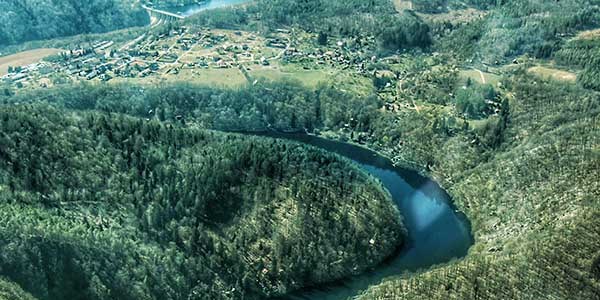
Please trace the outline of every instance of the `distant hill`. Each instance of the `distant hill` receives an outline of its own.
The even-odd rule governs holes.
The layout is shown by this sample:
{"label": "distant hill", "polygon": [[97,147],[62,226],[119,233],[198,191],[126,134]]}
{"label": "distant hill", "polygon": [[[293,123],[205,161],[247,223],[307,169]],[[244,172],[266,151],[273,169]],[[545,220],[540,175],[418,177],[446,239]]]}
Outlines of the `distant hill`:
{"label": "distant hill", "polygon": [[86,33],[100,33],[128,27],[145,25],[149,22],[146,12],[140,7],[129,0],[92,0],[88,1],[66,0],[9,0],[0,2],[0,47],[35,40],[48,39]]}
{"label": "distant hill", "polygon": [[0,283],[0,294],[19,295],[20,287],[40,299],[263,299],[313,284],[339,279],[376,265],[403,243],[404,230],[398,211],[381,185],[348,161],[332,154],[299,144],[270,139],[203,131],[155,120],[147,121],[115,114],[88,113],[55,109],[42,105],[0,105],[0,196],[0,274],[15,283]]}

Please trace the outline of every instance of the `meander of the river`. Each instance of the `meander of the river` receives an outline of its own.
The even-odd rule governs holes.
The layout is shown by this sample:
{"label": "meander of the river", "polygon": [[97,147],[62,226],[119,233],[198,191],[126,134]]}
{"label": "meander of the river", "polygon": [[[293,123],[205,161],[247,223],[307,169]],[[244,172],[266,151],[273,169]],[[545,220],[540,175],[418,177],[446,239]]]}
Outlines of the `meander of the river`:
{"label": "meander of the river", "polygon": [[[399,209],[408,232],[408,239],[400,250],[380,265],[362,274],[334,282],[304,289],[283,298],[287,299],[332,300],[348,299],[355,296],[372,285],[379,284],[385,279],[424,269],[465,256],[473,242],[468,219],[454,207],[448,194],[435,182],[414,171],[395,167],[390,160],[362,147],[304,134],[289,134],[269,132],[251,134],[296,141],[334,152],[351,160],[364,170],[380,180],[384,186],[390,193],[394,202]],[[209,0],[195,4],[161,9],[187,17],[202,11],[241,4],[251,0]]]}
{"label": "meander of the river", "polygon": [[394,202],[399,209],[408,232],[408,240],[400,250],[382,264],[363,274],[338,281],[304,289],[287,296],[283,299],[339,300],[353,297],[370,286],[381,283],[384,279],[427,268],[465,256],[473,242],[468,219],[454,207],[448,194],[435,182],[414,171],[395,167],[390,160],[362,147],[305,134],[259,133],[259,135],[296,141],[339,154],[351,160],[364,170],[380,180],[391,195]]}

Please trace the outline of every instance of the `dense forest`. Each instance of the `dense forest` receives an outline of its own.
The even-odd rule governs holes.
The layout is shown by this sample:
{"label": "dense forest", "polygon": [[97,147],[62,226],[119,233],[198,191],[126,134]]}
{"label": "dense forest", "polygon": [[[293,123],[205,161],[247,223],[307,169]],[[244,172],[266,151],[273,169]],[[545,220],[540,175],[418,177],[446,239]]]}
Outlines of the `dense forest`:
{"label": "dense forest", "polygon": [[[391,278],[362,292],[361,299],[600,299],[600,181],[600,39],[597,33],[581,36],[582,31],[600,28],[600,0],[459,0],[412,1],[413,11],[396,10],[390,0],[319,1],[258,0],[252,5],[206,12],[182,21],[191,28],[227,28],[267,35],[279,28],[299,28],[318,36],[350,38],[375,37],[379,45],[377,56],[391,56],[366,64],[368,88],[359,92],[336,80],[309,87],[293,81],[258,80],[236,88],[213,87],[194,82],[164,82],[152,85],[142,82],[64,85],[53,88],[28,90],[0,89],[0,299],[260,299],[359,273],[379,263],[407,239],[400,219],[382,186],[342,157],[293,143],[221,132],[277,130],[287,132],[306,132],[362,145],[390,158],[397,165],[416,170],[435,179],[451,196],[457,209],[467,214],[475,241],[466,258]],[[530,69],[539,67],[573,73],[573,82],[544,77]],[[458,21],[446,19],[455,9],[482,12],[478,17]],[[110,39],[132,39],[142,33],[134,31],[111,33]],[[385,78],[376,76],[377,72],[392,74]]]}
{"label": "dense forest", "polygon": [[[594,281],[596,255],[592,249],[599,237],[594,196],[599,194],[594,174],[600,166],[596,148],[600,141],[598,117],[600,101],[596,93],[569,84],[543,80],[520,70],[509,80],[504,80],[502,92],[511,95],[498,116],[471,116],[483,119],[489,125],[479,128],[450,123],[448,116],[431,117],[423,114],[405,113],[394,115],[381,111],[381,102],[374,98],[353,96],[325,85],[311,91],[293,83],[262,83],[239,90],[204,88],[186,84],[153,88],[124,85],[109,88],[100,86],[76,87],[15,96],[5,99],[14,103],[25,103],[35,99],[70,109],[126,113],[175,125],[233,130],[262,130],[270,127],[285,130],[306,130],[334,132],[341,138],[362,137],[360,141],[392,158],[400,164],[429,171],[445,185],[472,220],[478,245],[467,259],[408,280],[390,281],[367,292],[366,299],[390,295],[403,296],[428,295],[434,299],[450,297],[471,298],[480,296],[518,298],[530,295],[553,295],[563,299],[567,294],[579,299],[593,299],[599,290],[598,281]],[[484,86],[474,85],[472,93],[478,93],[485,98],[491,91]],[[564,218],[567,211],[576,215],[565,224],[552,222],[556,218]],[[577,196],[565,198],[561,194],[572,189]],[[573,256],[588,255],[576,265]],[[572,282],[579,282],[576,295],[571,289]],[[516,277],[522,283],[508,286]],[[498,170],[511,175],[504,177],[497,175]],[[510,210],[514,205],[526,208],[522,210]],[[522,194],[533,195],[524,201]],[[503,229],[511,235],[500,235]],[[579,254],[567,252],[576,248]],[[493,274],[504,274],[503,280]],[[546,274],[563,274],[550,277]]]}
{"label": "dense forest", "polygon": [[[321,85],[316,90],[308,89],[296,82],[261,82],[236,90],[183,83],[153,87],[126,84],[114,85],[85,85],[63,86],[59,89],[41,90],[5,96],[0,95],[0,101],[8,104],[43,100],[70,109],[103,111],[128,114],[144,118],[155,118],[160,121],[191,123],[205,128],[229,131],[262,131],[270,129],[292,132],[344,131],[344,138],[363,142],[379,137],[391,144],[400,143],[430,145],[429,135],[443,133],[449,135],[465,129],[455,117],[444,115],[436,116],[433,121],[422,115],[406,113],[398,116],[380,111],[384,103],[374,95],[359,96],[329,85]],[[496,96],[496,92],[491,86],[472,83],[467,89],[457,88],[455,99],[447,99],[456,102],[457,108],[470,117],[477,119],[487,116],[489,111],[486,101]],[[506,123],[505,117],[486,119],[484,128],[470,130],[477,142],[486,147],[497,147],[500,142],[501,133]],[[435,87],[424,92],[417,84],[413,93],[420,93],[424,97],[434,97],[440,93]],[[425,151],[428,155],[419,159],[418,165],[425,166],[431,163],[431,151]],[[502,116],[508,116],[509,104],[504,101]],[[457,79],[446,79],[453,82]]]}
{"label": "dense forest", "polygon": [[540,58],[549,58],[561,46],[563,38],[582,30],[600,26],[600,0],[588,0],[584,1],[574,0],[555,1],[551,0],[537,1],[509,0],[500,5],[489,13],[484,19],[460,25],[447,36],[439,40],[440,50],[446,51],[451,50],[467,58],[474,58],[490,64],[496,64],[504,62],[513,57],[527,53],[532,56]]}
{"label": "dense forest", "polygon": [[600,81],[597,79],[600,78],[600,39],[574,39],[565,44],[561,49],[554,54],[554,58],[558,64],[565,66],[579,68],[584,70],[578,75],[578,80],[584,87],[600,91]]}
{"label": "dense forest", "polygon": [[192,121],[205,128],[229,131],[261,131],[270,128],[285,131],[299,131],[319,129],[341,129],[350,119],[354,118],[353,126],[362,131],[369,130],[377,110],[383,105],[376,97],[364,98],[345,93],[331,87],[325,86],[316,91],[310,90],[295,82],[261,82],[255,85],[238,90],[222,88],[213,88],[200,85],[181,83],[154,88],[128,84],[114,85],[86,85],[64,86],[59,89],[42,90],[18,94],[14,96],[0,96],[0,100],[6,103],[35,101],[42,100],[61,105],[69,109],[78,109],[85,110],[94,109],[107,112],[125,113],[144,118],[155,118],[160,121],[183,122]]}
{"label": "dense forest", "polygon": [[472,130],[432,135],[434,147],[427,149],[417,142],[395,151],[393,144],[383,145],[382,150],[392,155],[401,155],[415,161],[424,156],[426,150],[439,149],[429,156],[432,162],[432,173],[449,190],[458,206],[466,212],[473,225],[476,243],[466,260],[449,264],[411,277],[388,281],[366,292],[361,299],[399,298],[409,299],[600,299],[600,280],[597,271],[600,254],[597,247],[600,240],[600,208],[597,203],[600,190],[597,174],[600,167],[600,94],[568,83],[544,79],[520,71],[504,82],[505,92],[512,96],[509,116],[500,146],[491,149],[482,145],[472,144]]}
{"label": "dense forest", "polygon": [[426,13],[442,13],[457,9],[462,9],[475,7],[481,9],[488,9],[493,7],[497,5],[503,5],[509,1],[497,0],[463,0],[465,1],[457,0],[412,0],[412,5],[415,10]]}
{"label": "dense forest", "polygon": [[149,23],[147,13],[137,6],[133,6],[131,1],[125,0],[102,0],[84,1],[70,0],[66,1],[48,0],[8,0],[0,2],[0,47],[32,40],[40,40],[86,33],[100,33],[128,27],[145,25]]}
{"label": "dense forest", "polygon": [[298,26],[302,29],[328,35],[338,35],[358,38],[371,35],[376,36],[382,51],[393,51],[414,48],[427,48],[431,43],[429,28],[420,17],[413,12],[406,12],[398,14],[389,0],[362,1],[358,0],[346,1],[331,1],[323,0],[305,1],[283,0],[257,0],[251,5],[234,9],[201,13],[189,19],[188,24],[225,28],[240,28],[263,31],[273,31],[279,28],[291,26]]}
{"label": "dense forest", "polygon": [[0,299],[7,300],[34,300],[35,298],[29,294],[25,292],[16,284],[7,280],[0,278]]}
{"label": "dense forest", "polygon": [[401,244],[404,230],[397,210],[382,187],[363,172],[337,156],[293,143],[189,129],[155,120],[146,121],[108,113],[71,113],[44,105],[20,105],[0,107],[0,199],[2,227],[0,231],[0,274],[12,280],[39,299],[200,299],[259,298],[282,294],[301,287],[332,280],[361,271],[380,262]]}
{"label": "dense forest", "polygon": [[[236,90],[183,83],[153,87],[125,84],[63,86],[59,89],[41,90],[9,96],[0,96],[0,101],[7,103],[36,101],[40,99],[72,109],[86,110],[93,109],[108,112],[123,113],[145,118],[155,118],[161,121],[180,122],[191,122],[205,128],[229,131],[263,131],[269,129],[291,132],[343,131],[349,134],[351,139],[380,136],[391,142],[399,142],[413,136],[415,142],[431,133],[443,132],[449,134],[456,129],[463,130],[454,117],[438,116],[433,123],[422,115],[404,114],[399,119],[388,113],[382,114],[380,110],[385,103],[373,95],[359,96],[326,84],[320,85],[316,90],[308,89],[299,83],[290,81],[276,82],[260,81],[255,84]],[[480,119],[489,115],[490,109],[486,102],[497,97],[496,91],[492,86],[473,83],[464,88],[458,87],[448,90],[456,93],[456,97],[445,100],[456,104],[458,110],[473,119]],[[497,118],[491,118],[484,129],[477,129],[477,141],[488,146],[498,146],[497,133],[502,130],[505,122],[497,122]],[[447,96],[446,86],[423,90],[421,85],[415,84],[414,88],[407,89],[407,98],[411,94],[417,94],[421,97],[435,97],[445,91]],[[448,78],[440,86],[456,85],[456,78]],[[505,100],[502,110],[505,116],[510,108]],[[439,97],[434,103],[442,101]],[[411,132],[407,136],[402,132]]]}

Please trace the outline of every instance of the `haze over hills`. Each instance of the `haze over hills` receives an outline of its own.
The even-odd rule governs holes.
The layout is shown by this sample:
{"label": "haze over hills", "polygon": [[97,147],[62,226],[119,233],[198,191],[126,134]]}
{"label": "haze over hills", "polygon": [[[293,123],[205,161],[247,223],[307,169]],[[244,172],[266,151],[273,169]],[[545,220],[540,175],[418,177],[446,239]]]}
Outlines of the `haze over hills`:
{"label": "haze over hills", "polygon": [[173,17],[177,10],[148,12],[136,1],[47,1],[0,1],[0,72],[0,299],[583,299],[600,299],[600,51],[600,1],[456,0],[417,1],[257,0],[233,6],[179,1],[153,1],[154,7],[204,6],[190,17]]}

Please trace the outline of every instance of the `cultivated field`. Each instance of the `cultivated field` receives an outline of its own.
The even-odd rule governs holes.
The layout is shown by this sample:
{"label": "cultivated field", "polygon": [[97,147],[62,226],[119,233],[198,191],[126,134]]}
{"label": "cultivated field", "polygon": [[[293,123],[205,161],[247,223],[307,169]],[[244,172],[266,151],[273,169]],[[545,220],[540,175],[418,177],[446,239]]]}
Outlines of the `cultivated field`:
{"label": "cultivated field", "polygon": [[59,53],[64,50],[57,49],[44,48],[38,49],[21,52],[16,54],[3,57],[0,57],[0,76],[7,75],[9,66],[23,66],[31,64],[37,62],[43,58],[52,55]]}
{"label": "cultivated field", "polygon": [[593,30],[588,30],[580,32],[575,38],[576,39],[592,39],[599,38],[600,36],[600,29],[595,29]]}
{"label": "cultivated field", "polygon": [[528,71],[539,76],[547,78],[551,78],[555,80],[570,82],[575,82],[577,78],[576,74],[566,71],[547,67],[541,66],[536,66],[529,69]]}
{"label": "cultivated field", "polygon": [[157,76],[150,76],[142,79],[138,78],[116,78],[110,81],[112,83],[120,83],[124,82],[133,83],[141,83],[153,86],[176,82],[192,82],[198,84],[217,87],[225,87],[236,88],[242,86],[248,82],[241,72],[236,68],[230,68],[228,69],[203,69],[197,70],[183,69],[177,74],[165,74],[159,77]]}
{"label": "cultivated field", "polygon": [[412,1],[402,0],[394,0],[393,2],[395,7],[397,11],[401,12],[405,10],[412,10],[413,8],[413,6]]}

